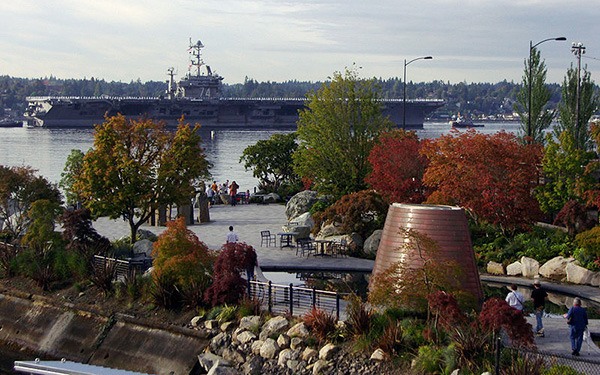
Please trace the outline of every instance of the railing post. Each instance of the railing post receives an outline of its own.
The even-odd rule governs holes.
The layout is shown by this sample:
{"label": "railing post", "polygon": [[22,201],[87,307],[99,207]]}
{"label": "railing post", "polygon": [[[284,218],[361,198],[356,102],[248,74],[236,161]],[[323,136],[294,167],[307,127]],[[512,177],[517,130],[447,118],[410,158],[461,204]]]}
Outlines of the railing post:
{"label": "railing post", "polygon": [[289,295],[290,305],[289,303],[290,311],[290,315],[293,316],[293,285],[291,282],[289,285]]}
{"label": "railing post", "polygon": [[340,316],[340,297],[339,293],[336,293],[336,318],[339,322]]}
{"label": "railing post", "polygon": [[316,289],[317,288],[313,287],[312,300],[312,307],[315,308],[316,306]]}
{"label": "railing post", "polygon": [[253,298],[252,297],[251,292],[251,285],[252,281],[251,280],[247,280],[247,294],[249,299]]}
{"label": "railing post", "polygon": [[498,337],[496,343],[495,363],[495,374],[498,375],[500,374],[500,355],[502,342],[500,337]]}
{"label": "railing post", "polygon": [[272,314],[272,308],[273,304],[272,297],[272,283],[269,279],[268,286],[268,310],[269,314]]}

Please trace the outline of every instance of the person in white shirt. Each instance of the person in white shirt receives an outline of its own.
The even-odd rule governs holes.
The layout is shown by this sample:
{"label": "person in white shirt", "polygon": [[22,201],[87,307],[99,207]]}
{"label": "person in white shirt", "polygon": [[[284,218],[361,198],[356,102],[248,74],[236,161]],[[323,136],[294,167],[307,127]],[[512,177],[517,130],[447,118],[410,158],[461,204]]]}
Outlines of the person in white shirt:
{"label": "person in white shirt", "polygon": [[524,305],[524,297],[521,293],[517,291],[517,286],[516,284],[512,284],[510,288],[511,292],[506,296],[506,302],[512,307],[520,311],[523,311]]}
{"label": "person in white shirt", "polygon": [[235,243],[239,241],[239,237],[238,237],[237,233],[234,232],[234,230],[233,226],[229,226],[229,231],[226,237],[226,243]]}

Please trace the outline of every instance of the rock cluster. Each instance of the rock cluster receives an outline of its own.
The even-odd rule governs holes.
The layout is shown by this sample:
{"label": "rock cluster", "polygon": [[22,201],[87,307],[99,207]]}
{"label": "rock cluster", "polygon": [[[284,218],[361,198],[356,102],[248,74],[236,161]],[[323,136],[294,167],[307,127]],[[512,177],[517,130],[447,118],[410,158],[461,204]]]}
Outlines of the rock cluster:
{"label": "rock cluster", "polygon": [[195,329],[204,331],[211,340],[205,351],[198,356],[199,365],[210,375],[223,374],[244,374],[248,375],[269,374],[349,374],[389,373],[388,363],[383,361],[387,356],[380,349],[370,356],[349,351],[346,346],[327,343],[323,345],[313,346],[315,340],[310,338],[310,333],[304,322],[294,323],[279,315],[263,322],[261,316],[246,316],[237,323],[230,322],[220,324],[214,320],[203,321],[200,317],[193,318],[191,324]]}
{"label": "rock cluster", "polygon": [[541,276],[547,279],[562,282],[567,282],[582,285],[600,286],[600,272],[594,272],[580,266],[574,258],[566,258],[559,256],[548,261],[540,266],[539,262],[534,259],[527,257],[522,257],[520,260],[507,265],[505,270],[502,264],[490,261],[487,265],[487,272],[491,274],[514,276],[521,276],[529,278],[536,278]]}

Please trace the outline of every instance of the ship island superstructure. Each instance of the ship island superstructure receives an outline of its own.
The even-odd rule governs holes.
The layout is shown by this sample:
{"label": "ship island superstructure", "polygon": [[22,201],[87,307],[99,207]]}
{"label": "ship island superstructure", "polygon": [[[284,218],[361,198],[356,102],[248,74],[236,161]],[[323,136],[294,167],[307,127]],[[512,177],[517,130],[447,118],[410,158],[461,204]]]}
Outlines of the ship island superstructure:
{"label": "ship island superstructure", "polygon": [[[195,44],[190,41],[190,63],[187,75],[175,84],[175,68],[168,68],[167,90],[163,97],[120,97],[110,96],[88,97],[54,96],[36,96],[27,98],[28,106],[25,115],[27,127],[91,127],[104,121],[105,117],[121,114],[129,118],[145,117],[164,122],[169,126],[176,126],[181,118],[190,123],[200,123],[203,128],[295,128],[300,110],[305,109],[306,98],[262,98],[222,97],[222,77],[214,72],[202,59],[203,44],[199,40]],[[444,104],[443,100],[422,100],[382,99],[383,113],[399,126],[405,121],[406,127],[411,129],[422,128],[425,117]],[[406,112],[405,120],[403,115],[404,108]]]}

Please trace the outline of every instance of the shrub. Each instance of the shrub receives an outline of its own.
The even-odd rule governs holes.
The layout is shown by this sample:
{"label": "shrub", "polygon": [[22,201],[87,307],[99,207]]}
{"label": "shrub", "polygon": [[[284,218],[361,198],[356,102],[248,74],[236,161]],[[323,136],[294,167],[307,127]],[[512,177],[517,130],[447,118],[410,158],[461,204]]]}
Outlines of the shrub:
{"label": "shrub", "polygon": [[357,233],[366,239],[374,230],[382,228],[388,211],[388,204],[379,194],[372,190],[364,190],[358,192],[345,195],[323,212],[314,215],[315,225],[312,231],[319,231],[323,224],[328,224],[335,223],[339,228],[342,233]]}
{"label": "shrub", "polygon": [[310,311],[305,314],[302,318],[303,321],[310,330],[317,340],[322,343],[335,331],[336,327],[336,318],[331,314],[323,310],[313,307]]}
{"label": "shrub", "polygon": [[257,263],[257,258],[256,253],[253,247],[244,243],[227,243],[222,247],[220,252],[214,265],[213,283],[206,291],[204,297],[204,301],[214,306],[226,303],[233,304],[237,304],[245,294],[247,283],[240,275],[240,273],[254,267]]}
{"label": "shrub", "polygon": [[526,320],[522,312],[510,307],[506,301],[500,298],[494,297],[484,302],[482,309],[479,315],[479,320],[484,329],[498,335],[501,329],[505,330],[511,340],[514,346],[531,347],[535,347],[532,326]]}
{"label": "shrub", "polygon": [[575,259],[579,261],[581,265],[594,271],[600,270],[598,262],[600,259],[600,227],[596,227],[578,234],[575,238],[575,243],[578,247],[574,254]]}
{"label": "shrub", "polygon": [[418,353],[415,359],[413,364],[415,369],[420,372],[426,374],[437,374],[442,372],[443,367],[443,349],[431,346],[425,345],[427,346],[420,346],[418,349]]}
{"label": "shrub", "polygon": [[540,375],[544,374],[544,369],[547,367],[543,357],[535,353],[521,353],[515,352],[508,358],[503,358],[502,371],[502,375],[519,375],[523,374],[534,375]]}
{"label": "shrub", "polygon": [[248,298],[248,296],[244,296],[240,301],[238,305],[238,309],[237,316],[240,319],[246,316],[256,315],[260,315],[261,311],[261,301],[256,298]]}
{"label": "shrub", "polygon": [[369,332],[371,328],[371,320],[373,313],[361,299],[359,296],[353,295],[349,298],[349,303],[347,306],[347,314],[346,325],[349,332],[353,337],[363,335]]}
{"label": "shrub", "polygon": [[233,320],[235,319],[237,315],[238,308],[239,307],[235,306],[224,305],[220,312],[219,313],[216,318],[219,322],[220,323],[228,322]]}
{"label": "shrub", "polygon": [[[208,248],[194,233],[187,229],[184,219],[181,217],[173,221],[167,223],[167,229],[162,233],[154,244],[152,254],[154,259],[153,264],[154,268],[153,275],[157,287],[155,291],[160,303],[167,302],[173,306],[183,302],[190,306],[196,307],[202,303],[202,296],[211,281],[211,270],[213,259]],[[179,297],[179,301],[171,300]]]}

